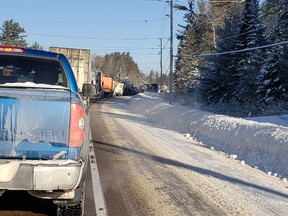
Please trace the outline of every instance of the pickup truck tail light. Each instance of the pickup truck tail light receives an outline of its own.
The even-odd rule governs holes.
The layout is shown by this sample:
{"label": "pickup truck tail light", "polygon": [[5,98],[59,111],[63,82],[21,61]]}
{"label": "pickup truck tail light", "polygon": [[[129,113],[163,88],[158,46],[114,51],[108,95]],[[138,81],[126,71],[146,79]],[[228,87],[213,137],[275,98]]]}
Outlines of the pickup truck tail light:
{"label": "pickup truck tail light", "polygon": [[84,126],[85,111],[84,109],[81,105],[72,103],[71,105],[70,116],[70,122],[69,141],[69,147],[79,147],[83,144],[84,140],[84,133],[85,135]]}

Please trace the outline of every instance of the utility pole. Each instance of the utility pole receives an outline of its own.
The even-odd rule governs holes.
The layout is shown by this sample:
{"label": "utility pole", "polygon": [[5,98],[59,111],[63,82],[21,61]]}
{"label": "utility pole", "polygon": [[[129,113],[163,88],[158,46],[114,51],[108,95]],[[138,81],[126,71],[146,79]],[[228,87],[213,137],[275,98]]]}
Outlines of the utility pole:
{"label": "utility pole", "polygon": [[170,65],[169,82],[169,104],[172,104],[172,90],[173,74],[173,0],[170,0]]}
{"label": "utility pole", "polygon": [[162,38],[160,38],[160,76],[162,80],[163,71],[163,67],[162,56],[163,52],[162,43]]}

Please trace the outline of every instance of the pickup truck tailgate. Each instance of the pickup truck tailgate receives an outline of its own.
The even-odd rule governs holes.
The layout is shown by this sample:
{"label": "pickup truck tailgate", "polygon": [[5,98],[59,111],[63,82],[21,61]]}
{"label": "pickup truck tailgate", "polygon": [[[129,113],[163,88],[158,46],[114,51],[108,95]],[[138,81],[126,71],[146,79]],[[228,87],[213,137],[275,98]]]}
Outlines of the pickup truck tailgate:
{"label": "pickup truck tailgate", "polygon": [[0,158],[39,159],[66,159],[68,152],[69,127],[70,121],[70,91],[63,90],[41,89],[18,89],[0,88]]}

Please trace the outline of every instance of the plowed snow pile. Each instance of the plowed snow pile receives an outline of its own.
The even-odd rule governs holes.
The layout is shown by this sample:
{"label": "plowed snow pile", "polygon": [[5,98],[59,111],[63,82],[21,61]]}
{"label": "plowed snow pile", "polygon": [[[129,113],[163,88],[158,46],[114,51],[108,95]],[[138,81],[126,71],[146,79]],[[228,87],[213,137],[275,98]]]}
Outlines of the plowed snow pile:
{"label": "plowed snow pile", "polygon": [[198,109],[179,105],[171,105],[155,95],[147,94],[139,94],[130,100],[128,104],[129,108],[136,113],[141,114],[150,119],[154,122],[181,133],[186,133],[190,135],[195,139],[207,145],[231,155],[237,155],[237,159],[245,161],[248,164],[279,177],[288,178],[288,121],[278,116],[272,117],[250,118],[250,120],[205,112]]}

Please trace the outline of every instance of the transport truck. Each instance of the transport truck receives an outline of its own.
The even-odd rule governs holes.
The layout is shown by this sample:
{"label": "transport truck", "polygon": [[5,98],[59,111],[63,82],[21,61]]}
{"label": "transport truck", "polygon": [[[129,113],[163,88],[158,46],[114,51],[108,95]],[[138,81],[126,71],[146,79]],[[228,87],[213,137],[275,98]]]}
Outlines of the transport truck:
{"label": "transport truck", "polygon": [[80,91],[81,91],[83,85],[86,84],[90,84],[92,79],[91,64],[90,50],[84,49],[65,48],[61,47],[50,47],[49,50],[50,51],[63,54],[67,57],[69,61],[73,71],[78,86]]}
{"label": "transport truck", "polygon": [[[104,97],[104,92],[101,85],[101,72],[93,72],[93,77],[91,81],[91,84],[84,84],[82,87],[82,94],[83,98],[86,102],[87,106],[89,103],[93,103],[96,102],[100,100]],[[92,90],[90,89],[94,89],[94,94],[88,93]]]}
{"label": "transport truck", "polygon": [[0,46],[0,165],[0,196],[7,191],[26,191],[33,196],[44,199],[51,199],[57,206],[57,215],[84,215],[84,207],[85,175],[87,167],[91,136],[89,120],[85,112],[83,103],[71,65],[64,55],[58,53],[13,47]]}
{"label": "transport truck", "polygon": [[104,76],[101,77],[101,81],[102,85],[101,86],[104,92],[104,95],[107,97],[112,97],[114,93],[114,82],[112,77]]}
{"label": "transport truck", "polygon": [[114,95],[117,96],[123,96],[124,88],[124,82],[118,81],[119,82],[115,82]]}

